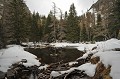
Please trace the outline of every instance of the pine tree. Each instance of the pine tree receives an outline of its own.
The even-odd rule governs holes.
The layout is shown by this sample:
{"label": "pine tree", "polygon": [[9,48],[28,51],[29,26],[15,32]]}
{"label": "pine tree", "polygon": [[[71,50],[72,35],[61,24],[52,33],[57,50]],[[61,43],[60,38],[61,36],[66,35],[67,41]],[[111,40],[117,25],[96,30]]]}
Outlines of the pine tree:
{"label": "pine tree", "polygon": [[45,27],[45,33],[43,34],[49,34],[51,31],[50,27],[52,23],[52,19],[50,15],[51,14],[49,14],[46,20]]}
{"label": "pine tree", "polygon": [[67,12],[66,10],[64,20],[67,20],[68,15]]}
{"label": "pine tree", "polygon": [[110,21],[109,24],[109,28],[108,28],[110,32],[111,36],[112,37],[117,38],[119,33],[120,27],[120,0],[115,0],[115,4],[114,4],[109,16]]}
{"label": "pine tree", "polygon": [[44,24],[45,24],[43,28],[44,32],[43,30],[43,41],[49,42],[53,42],[52,41],[53,34],[52,36],[51,33],[53,30],[53,15],[51,11],[50,12],[48,15]]}
{"label": "pine tree", "polygon": [[33,12],[32,16],[32,20],[31,31],[31,41],[35,42],[33,43],[40,42],[42,40],[43,36],[43,32],[45,25],[46,17],[44,16],[40,16],[38,12],[37,13]]}
{"label": "pine tree", "polygon": [[97,41],[101,41],[105,39],[105,34],[107,34],[106,31],[106,29],[101,25],[102,21],[101,14],[97,14],[97,23],[95,27],[93,27],[94,31],[93,34],[94,32],[93,37],[93,39]]}
{"label": "pine tree", "polygon": [[4,44],[3,45],[4,40],[3,42],[3,37],[2,30],[3,32],[1,20],[0,21],[0,49],[3,48]]}
{"label": "pine tree", "polygon": [[97,14],[97,25],[98,27],[101,26],[102,19],[100,14]]}
{"label": "pine tree", "polygon": [[86,42],[84,41],[88,41],[88,35],[86,29],[86,27],[84,25],[81,31],[81,37],[80,35],[81,41]]}
{"label": "pine tree", "polygon": [[45,25],[46,21],[46,17],[44,16],[40,16],[40,18],[38,22],[39,32],[39,42],[41,39],[41,42],[43,37]]}
{"label": "pine tree", "polygon": [[67,28],[67,33],[66,37],[67,41],[76,42],[80,41],[79,40],[79,32],[78,19],[77,15],[74,4],[73,3],[70,7],[69,14],[67,20],[67,25],[66,30]]}
{"label": "pine tree", "polygon": [[20,41],[24,41],[27,37],[28,38],[29,31],[30,27],[28,26],[29,24],[28,23],[28,19],[30,16],[26,10],[26,5],[23,0],[13,0],[11,3],[10,7],[11,9],[11,22],[14,28],[14,36],[16,43],[16,44],[20,44],[22,42]]}
{"label": "pine tree", "polygon": [[37,22],[38,22],[39,17],[38,12],[36,15],[35,11],[32,16],[32,20],[31,31],[31,41],[35,42],[39,41],[37,40],[38,38],[38,33],[39,31]]}
{"label": "pine tree", "polygon": [[6,47],[6,45],[10,43],[12,41],[13,37],[13,30],[11,24],[10,20],[11,22],[10,17],[11,15],[9,6],[9,2],[4,0],[3,0],[2,4],[5,6],[0,6],[3,11],[1,12],[0,13],[2,14],[0,14],[2,17],[0,19],[0,28],[1,34],[0,35],[1,39],[0,39],[2,44],[1,47]]}

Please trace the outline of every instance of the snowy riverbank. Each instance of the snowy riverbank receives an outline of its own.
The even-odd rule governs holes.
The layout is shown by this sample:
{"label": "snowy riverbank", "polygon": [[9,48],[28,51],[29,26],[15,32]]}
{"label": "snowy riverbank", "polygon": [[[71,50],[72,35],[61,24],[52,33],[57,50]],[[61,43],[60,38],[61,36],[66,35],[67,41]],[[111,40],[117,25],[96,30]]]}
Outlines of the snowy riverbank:
{"label": "snowy riverbank", "polygon": [[19,62],[23,59],[26,59],[27,61],[28,62],[23,64],[26,66],[39,65],[40,65],[40,62],[37,60],[36,59],[37,57],[36,56],[31,54],[28,52],[24,51],[24,48],[18,45],[11,45],[7,46],[7,49],[4,49],[0,50],[0,71],[7,72],[7,71],[10,67],[12,64]]}
{"label": "snowy riverbank", "polygon": [[[73,43],[75,44],[71,43],[52,43],[49,45],[56,47],[72,47],[77,48],[77,49],[82,51],[86,51],[86,52],[83,56],[78,58],[77,60],[82,59],[88,57],[89,54],[93,54],[91,58],[98,57],[100,57],[100,61],[98,63],[94,64],[90,63],[91,62],[87,63],[86,63],[77,67],[73,67],[68,70],[64,71],[53,71],[51,72],[51,76],[54,77],[61,75],[65,73],[69,73],[72,72],[72,71],[77,69],[78,70],[84,70],[86,74],[90,76],[91,77],[95,75],[96,68],[99,63],[101,62],[105,65],[106,69],[108,66],[111,66],[110,76],[114,79],[119,79],[120,71],[120,60],[119,62],[120,58],[120,51],[115,49],[120,49],[120,40],[114,39],[110,39],[110,40],[99,42],[94,43],[96,44],[89,44]],[[0,52],[0,71],[7,72],[7,69],[9,69],[11,65],[17,62],[19,62],[23,59],[27,59],[27,63],[24,63],[25,66],[39,65],[38,66],[41,64],[36,58],[37,58],[36,56],[31,54],[28,52],[24,51],[24,48],[20,46],[16,45],[10,45],[6,47],[8,48],[6,49],[1,49]],[[75,63],[77,63],[76,60]],[[71,61],[70,64],[72,64]]]}
{"label": "snowy riverbank", "polygon": [[[65,73],[70,73],[75,70],[82,70],[80,71],[84,70],[87,75],[91,77],[93,77],[95,74],[96,68],[99,63],[102,62],[107,69],[109,65],[110,67],[111,65],[110,77],[111,75],[112,79],[119,79],[120,71],[120,60],[119,62],[120,58],[120,50],[116,50],[116,49],[120,49],[120,40],[115,39],[111,39],[106,41],[100,42],[98,42],[94,44],[76,44],[77,47],[75,48],[78,48],[78,50],[82,50],[86,49],[86,53],[81,57],[76,60],[84,59],[88,57],[88,55],[93,54],[93,57],[92,55],[91,59],[95,57],[100,57],[100,61],[96,64],[88,63],[86,63],[78,67],[70,68],[69,70],[63,71],[53,71],[51,72],[51,76],[54,77],[59,76]],[[58,44],[54,44],[54,46],[58,47],[62,46],[60,47],[65,46],[74,46],[70,44],[65,43],[65,45],[63,43],[62,45]],[[74,45],[75,47],[75,43]],[[94,51],[93,49],[94,47]]]}

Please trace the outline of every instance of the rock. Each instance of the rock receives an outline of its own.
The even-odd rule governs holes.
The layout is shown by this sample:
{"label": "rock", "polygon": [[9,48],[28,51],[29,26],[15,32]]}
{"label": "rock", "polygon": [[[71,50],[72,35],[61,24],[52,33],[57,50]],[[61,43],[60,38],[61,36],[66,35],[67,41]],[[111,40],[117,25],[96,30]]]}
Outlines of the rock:
{"label": "rock", "polygon": [[27,60],[26,59],[22,59],[21,62],[23,63],[27,63]]}
{"label": "rock", "polygon": [[65,79],[92,79],[88,76],[86,76],[88,75],[84,73],[84,71],[79,70],[75,70],[67,74],[64,78]]}
{"label": "rock", "polygon": [[77,66],[81,65],[85,63],[85,59],[83,58],[78,60],[77,59],[78,65]]}
{"label": "rock", "polygon": [[108,66],[108,68],[105,68],[101,74],[103,75],[103,79],[111,79],[113,78],[109,76],[111,75],[109,75],[111,70],[111,66]]}
{"label": "rock", "polygon": [[7,77],[11,77],[15,75],[16,73],[17,72],[13,69],[8,69],[7,72]]}
{"label": "rock", "polygon": [[96,68],[96,71],[94,77],[91,79],[113,79],[110,77],[110,73],[111,67],[110,65],[107,69],[101,61],[100,64],[99,62]]}
{"label": "rock", "polygon": [[5,77],[5,73],[1,71],[0,72],[0,79],[3,79]]}
{"label": "rock", "polygon": [[97,64],[100,60],[100,58],[98,57],[92,57],[94,58],[90,59],[91,64]]}
{"label": "rock", "polygon": [[85,62],[91,61],[90,60],[93,55],[94,54],[88,54],[88,56],[85,60]]}
{"label": "rock", "polygon": [[93,50],[97,49],[97,46],[96,46],[91,49]]}
{"label": "rock", "polygon": [[120,51],[120,48],[116,48],[114,49],[112,50],[114,51]]}

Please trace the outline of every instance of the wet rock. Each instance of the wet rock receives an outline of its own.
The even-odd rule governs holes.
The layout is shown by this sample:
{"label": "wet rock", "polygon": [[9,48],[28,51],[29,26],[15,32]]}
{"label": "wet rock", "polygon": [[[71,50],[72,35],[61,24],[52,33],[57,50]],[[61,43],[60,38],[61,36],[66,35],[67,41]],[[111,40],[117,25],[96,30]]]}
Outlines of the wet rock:
{"label": "wet rock", "polygon": [[5,75],[5,73],[1,71],[0,72],[0,79],[4,79]]}
{"label": "wet rock", "polygon": [[84,64],[86,62],[84,58],[77,60],[78,64],[77,66]]}
{"label": "wet rock", "polygon": [[[36,66],[27,67],[20,63],[17,63],[13,64],[10,68],[9,70],[8,68],[6,75],[7,79],[30,79],[31,78],[32,79],[35,77],[37,77],[39,72],[38,66],[34,65]],[[26,61],[27,60],[23,61],[26,62]],[[33,78],[32,78],[32,74],[33,76]],[[1,78],[0,77],[0,79],[1,79]]]}
{"label": "wet rock", "polygon": [[96,46],[91,49],[94,50],[98,48],[97,46]]}
{"label": "wet rock", "polygon": [[8,69],[7,74],[7,78],[10,79],[20,79],[18,78],[25,79],[29,79],[30,71],[28,68],[23,65],[20,64],[16,67],[14,67],[10,69]]}
{"label": "wet rock", "polygon": [[75,70],[71,72],[64,77],[64,79],[92,79],[88,76],[86,76],[88,75],[84,73],[84,71],[79,70]]}
{"label": "wet rock", "polygon": [[120,51],[120,48],[116,48],[114,49],[112,50],[114,51]]}
{"label": "wet rock", "polygon": [[91,58],[93,55],[94,54],[88,54],[87,59],[86,57],[85,62],[89,62]]}
{"label": "wet rock", "polygon": [[76,61],[79,63],[75,65],[79,66],[88,62],[90,62],[90,60],[93,55],[94,54],[87,54],[89,55],[85,58],[77,59]]}

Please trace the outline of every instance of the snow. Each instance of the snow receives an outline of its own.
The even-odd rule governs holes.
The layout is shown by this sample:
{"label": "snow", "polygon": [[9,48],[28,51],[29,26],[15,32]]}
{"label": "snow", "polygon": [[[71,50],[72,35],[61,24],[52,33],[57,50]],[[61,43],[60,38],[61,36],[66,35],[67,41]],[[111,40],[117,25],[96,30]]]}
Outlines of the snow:
{"label": "snow", "polygon": [[104,51],[106,51],[111,50],[116,48],[120,48],[120,40],[115,39],[112,39],[108,40],[104,42],[101,43],[101,46],[98,42],[99,46],[99,50],[100,49]]}
{"label": "snow", "polygon": [[45,69],[46,70],[48,66],[49,65],[43,65],[45,66],[41,66],[37,69],[43,70],[41,69]]}
{"label": "snow", "polygon": [[[63,44],[55,43],[54,46],[56,47],[65,46],[63,47],[69,46],[73,46],[79,50],[81,51],[85,51],[86,53],[81,57],[76,60],[80,59],[85,58],[90,54],[93,54],[93,57],[99,56],[100,57],[100,61],[104,63],[103,64],[107,67],[106,68],[110,65],[111,66],[111,70],[110,75],[113,79],[119,79],[120,73],[120,67],[119,69],[120,65],[120,60],[119,62],[120,58],[120,51],[112,51],[116,48],[120,48],[120,40],[114,38],[106,41],[97,42],[94,44],[84,44],[78,43],[80,44],[73,44],[75,45],[67,43]],[[52,76],[56,76],[61,75],[65,73],[69,73],[73,71],[75,69],[81,70],[85,70],[85,74],[86,73],[90,76],[94,76],[95,72],[96,65],[92,65],[91,63],[87,63],[85,64],[84,64],[80,66],[77,68],[72,68],[66,71],[58,71],[60,72],[55,71],[51,73]],[[96,47],[96,49],[92,50],[93,47]],[[68,63],[71,64],[75,64],[73,63]]]}
{"label": "snow", "polygon": [[26,59],[27,61],[27,63],[22,63],[26,66],[31,66],[35,65],[39,66],[40,64],[41,63],[37,60],[35,59],[38,58],[34,55],[29,53],[30,52],[24,51],[23,47],[22,47],[18,45],[9,45],[7,49],[4,49],[0,50],[0,71],[7,72],[7,71],[12,64],[19,62],[23,59]]}
{"label": "snow", "polygon": [[84,70],[86,74],[90,76],[90,77],[94,76],[96,67],[97,66],[90,63],[85,63],[87,64],[84,64],[78,67],[79,70]]}
{"label": "snow", "polygon": [[[86,58],[89,54],[93,54],[92,58],[93,57],[99,56],[100,57],[100,61],[104,64],[106,68],[110,65],[111,67],[110,76],[114,79],[119,79],[120,71],[120,60],[119,62],[120,58],[120,51],[116,51],[113,49],[118,48],[120,48],[120,40],[114,38],[106,41],[96,42],[95,44],[91,44],[87,43],[89,44],[77,43],[53,43],[49,44],[52,45],[54,47],[73,47],[78,49],[78,50],[86,52],[82,57],[81,57],[77,59]],[[19,62],[23,59],[27,59],[27,63],[24,63],[25,66],[40,65],[40,62],[37,60],[36,59],[37,57],[36,56],[31,54],[28,52],[24,51],[23,47],[22,47],[18,45],[9,45],[7,49],[1,49],[0,52],[0,71],[6,72],[9,67],[13,64],[17,62]],[[51,72],[51,76],[56,77],[66,73],[69,73],[75,70],[75,69],[80,70],[84,70],[86,74],[92,77],[93,75],[94,77],[95,71],[97,64],[86,63],[78,67],[73,67],[68,70],[64,71],[53,71]],[[39,69],[45,69],[49,66],[47,65],[39,67]],[[69,62],[69,65],[75,64],[78,62]],[[97,48],[93,50],[94,47],[95,47]]]}
{"label": "snow", "polygon": [[78,67],[74,67],[69,69],[70,70],[62,71],[52,71],[51,74],[52,77],[56,77],[66,73],[70,73],[75,70],[78,70],[85,71],[86,74],[92,77],[93,75],[94,77],[96,65],[94,65],[90,63],[85,63],[87,64],[84,64]]}
{"label": "snow", "polygon": [[95,46],[97,45],[95,44],[87,44],[83,43],[85,44],[79,43],[60,43],[56,42],[58,43],[51,43],[50,45],[54,46],[55,47],[72,47],[76,48],[81,51],[84,51],[85,49],[89,51],[90,50]]}
{"label": "snow", "polygon": [[61,75],[61,73],[56,71],[52,71],[51,74],[52,77],[56,77]]}
{"label": "snow", "polygon": [[75,47],[79,46],[79,43],[65,43],[67,42],[62,43],[56,42],[58,43],[51,43],[50,45],[54,46],[55,47],[72,47],[70,46]]}
{"label": "snow", "polygon": [[120,65],[120,60],[119,62],[120,58],[120,51],[107,51],[105,52],[100,52],[95,54],[94,57],[97,56],[101,57],[100,58],[100,61],[104,62],[103,63],[106,67],[106,68],[110,65],[111,66],[111,70],[110,74],[113,78],[114,79],[119,79],[120,73],[120,67],[119,69]]}
{"label": "snow", "polygon": [[77,64],[79,63],[75,61],[73,62],[69,62],[69,66],[71,66],[75,64]]}
{"label": "snow", "polygon": [[111,66],[111,70],[110,74],[113,79],[119,79],[120,73],[120,67],[119,69],[120,65],[120,60],[119,62],[120,58],[120,51],[113,51],[113,49],[118,48],[120,48],[120,40],[115,39],[111,39],[109,40],[104,42],[98,43],[99,49],[98,48],[98,53],[96,53],[92,56],[94,57],[99,56],[100,57],[100,61],[106,66],[106,68],[110,65]]}
{"label": "snow", "polygon": [[78,50],[83,51],[85,50],[88,51],[92,50],[93,47],[97,46],[97,44],[81,44],[77,47],[76,47]]}

